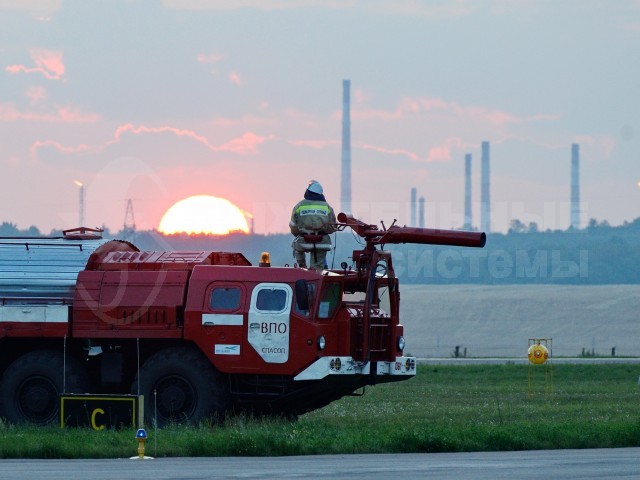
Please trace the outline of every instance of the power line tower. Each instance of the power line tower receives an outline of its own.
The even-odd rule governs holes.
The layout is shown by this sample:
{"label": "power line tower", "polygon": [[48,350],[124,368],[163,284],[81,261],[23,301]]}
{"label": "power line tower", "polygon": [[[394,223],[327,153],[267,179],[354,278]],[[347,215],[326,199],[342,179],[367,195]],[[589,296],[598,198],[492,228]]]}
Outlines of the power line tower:
{"label": "power line tower", "polygon": [[125,214],[123,225],[123,235],[125,239],[134,234],[136,229],[133,206],[132,199],[127,199],[126,209]]}

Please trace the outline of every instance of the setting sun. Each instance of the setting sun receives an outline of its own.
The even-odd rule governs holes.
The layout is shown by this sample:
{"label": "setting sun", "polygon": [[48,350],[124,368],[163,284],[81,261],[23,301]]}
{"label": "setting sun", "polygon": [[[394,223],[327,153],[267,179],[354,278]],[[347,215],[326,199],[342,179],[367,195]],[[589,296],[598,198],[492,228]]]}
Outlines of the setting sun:
{"label": "setting sun", "polygon": [[197,195],[179,201],[167,210],[160,222],[159,231],[165,234],[185,233],[190,234],[207,234],[222,235],[234,232],[249,232],[246,217],[242,210],[228,200],[208,195]]}

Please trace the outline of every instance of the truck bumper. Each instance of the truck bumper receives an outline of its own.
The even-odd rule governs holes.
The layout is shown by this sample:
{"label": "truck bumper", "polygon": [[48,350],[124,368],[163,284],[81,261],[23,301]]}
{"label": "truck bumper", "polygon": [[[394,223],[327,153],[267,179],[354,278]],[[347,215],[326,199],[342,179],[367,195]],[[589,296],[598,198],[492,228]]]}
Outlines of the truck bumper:
{"label": "truck bumper", "polygon": [[321,357],[293,378],[296,381],[307,380],[318,380],[323,379],[331,375],[371,375],[372,373],[377,376],[397,376],[406,377],[415,376],[416,372],[416,361],[415,357],[403,357],[397,357],[394,362],[379,361],[375,362],[360,362],[356,361],[351,357]]}

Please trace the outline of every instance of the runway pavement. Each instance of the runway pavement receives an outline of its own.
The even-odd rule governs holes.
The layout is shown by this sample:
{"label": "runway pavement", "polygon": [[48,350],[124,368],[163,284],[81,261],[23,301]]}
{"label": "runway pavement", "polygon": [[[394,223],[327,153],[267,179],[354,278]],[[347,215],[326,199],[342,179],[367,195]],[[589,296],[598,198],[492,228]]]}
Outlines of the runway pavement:
{"label": "runway pavement", "polygon": [[[493,358],[458,358],[452,357],[448,358],[418,358],[417,361],[419,365],[485,365],[518,364],[525,365],[530,363],[527,357],[501,358],[497,357]],[[553,358],[549,363],[558,364],[611,364],[615,363],[622,364],[640,364],[640,357],[561,357]]]}
{"label": "runway pavement", "polygon": [[539,480],[545,478],[574,480],[603,479],[640,479],[640,448],[567,450],[500,452],[358,455],[341,455],[273,457],[169,458],[146,460],[115,459],[111,460],[0,460],[0,479],[31,480],[138,480],[143,479],[165,480],[231,479],[350,479],[359,478],[416,480],[421,479],[472,480]]}

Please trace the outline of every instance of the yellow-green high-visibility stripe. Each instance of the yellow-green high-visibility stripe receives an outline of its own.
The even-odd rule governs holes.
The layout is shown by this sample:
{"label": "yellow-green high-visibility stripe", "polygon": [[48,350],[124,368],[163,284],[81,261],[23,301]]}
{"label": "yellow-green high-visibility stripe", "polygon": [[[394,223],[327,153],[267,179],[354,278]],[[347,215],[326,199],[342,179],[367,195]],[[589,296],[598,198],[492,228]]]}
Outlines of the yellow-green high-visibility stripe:
{"label": "yellow-green high-visibility stripe", "polygon": [[330,211],[330,207],[326,205],[314,204],[308,204],[306,205],[301,205],[296,209],[296,213],[300,215],[308,215],[312,214],[319,215],[329,215]]}

